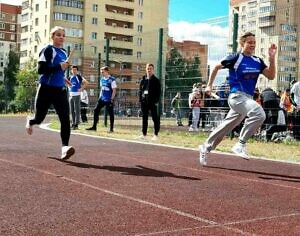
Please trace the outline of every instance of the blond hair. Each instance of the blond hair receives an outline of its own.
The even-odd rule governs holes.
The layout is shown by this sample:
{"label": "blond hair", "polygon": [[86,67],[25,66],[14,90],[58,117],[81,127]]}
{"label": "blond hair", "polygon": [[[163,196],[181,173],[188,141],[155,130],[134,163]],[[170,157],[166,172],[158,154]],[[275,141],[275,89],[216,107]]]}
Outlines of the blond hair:
{"label": "blond hair", "polygon": [[50,31],[51,38],[53,38],[54,34],[59,30],[61,30],[65,32],[65,29],[63,27],[59,26],[54,26]]}

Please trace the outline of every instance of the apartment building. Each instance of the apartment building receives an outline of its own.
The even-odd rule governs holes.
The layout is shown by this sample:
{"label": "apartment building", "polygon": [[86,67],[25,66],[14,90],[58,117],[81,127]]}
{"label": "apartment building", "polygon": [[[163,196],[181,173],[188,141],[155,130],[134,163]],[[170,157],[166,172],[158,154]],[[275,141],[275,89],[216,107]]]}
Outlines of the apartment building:
{"label": "apartment building", "polygon": [[195,57],[199,57],[200,61],[200,65],[199,70],[202,76],[201,81],[208,81],[208,45],[202,44],[201,43],[197,41],[188,40],[184,40],[181,42],[174,41],[173,38],[169,38],[167,43],[168,45],[168,49],[169,51],[172,47],[176,48],[182,57],[188,60],[191,60],[195,58]]}
{"label": "apartment building", "polygon": [[163,49],[164,55],[166,50],[166,41],[168,22],[168,9],[169,1],[151,0],[105,0],[101,1],[93,0],[87,0],[83,1],[77,0],[43,0],[22,0],[21,47],[21,56],[20,61],[21,65],[32,57],[37,59],[38,53],[49,41],[50,37],[49,33],[52,27],[57,25],[65,27],[66,32],[65,49],[76,50],[72,59],[72,64],[77,64],[84,77],[89,81],[91,86],[88,90],[92,103],[96,101],[98,94],[98,89],[99,67],[107,64],[110,68],[110,73],[117,78],[119,106],[129,106],[137,103],[137,99],[138,81],[145,72],[145,63],[152,63],[156,65],[158,61],[159,35],[159,29],[163,27]]}
{"label": "apartment building", "polygon": [[[289,82],[294,79],[298,80],[299,76],[299,39],[300,7],[300,1],[296,0],[230,0],[230,9],[229,42],[233,42],[233,31],[236,26],[238,27],[238,35],[246,31],[250,31],[256,34],[256,55],[262,57],[268,65],[268,49],[271,43],[275,43],[278,48],[278,52],[276,60],[277,73],[274,81],[267,81],[262,75],[257,82],[260,89],[267,87],[271,87],[276,90],[282,90],[287,87],[289,87]],[[233,44],[229,44],[229,51],[232,51]],[[234,20],[234,15],[237,16],[237,26]]]}
{"label": "apartment building", "polygon": [[16,6],[0,3],[0,81],[4,81],[4,68],[7,66],[8,62],[8,57],[9,53],[11,50],[15,51],[19,51],[20,33],[20,25],[19,25],[21,13],[21,8],[20,6]]}

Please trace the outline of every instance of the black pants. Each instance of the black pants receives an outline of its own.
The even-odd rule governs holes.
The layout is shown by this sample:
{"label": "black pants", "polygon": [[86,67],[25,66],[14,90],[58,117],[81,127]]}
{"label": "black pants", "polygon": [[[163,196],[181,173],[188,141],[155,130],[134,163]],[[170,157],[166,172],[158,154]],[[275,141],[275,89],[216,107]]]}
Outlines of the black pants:
{"label": "black pants", "polygon": [[152,118],[154,125],[154,134],[157,135],[158,135],[160,128],[160,117],[157,110],[157,105],[153,104],[149,104],[145,101],[143,101],[141,102],[142,118],[142,131],[143,135],[147,135],[148,123],[149,110],[150,110]]}
{"label": "black pants", "polygon": [[295,116],[293,128],[293,134],[294,138],[298,141],[300,141],[300,111],[296,112],[295,111]]}
{"label": "black pants", "polygon": [[66,88],[61,88],[45,85],[40,85],[37,92],[36,96],[35,105],[35,114],[34,118],[29,121],[29,124],[32,125],[41,124],[45,118],[49,109],[52,104],[59,118],[61,125],[60,134],[63,147],[64,146],[68,146],[70,137],[70,118],[69,107],[68,96]]}
{"label": "black pants", "polygon": [[113,131],[114,125],[114,119],[113,104],[110,102],[106,102],[100,99],[101,100],[98,100],[96,107],[94,110],[94,118],[93,127],[97,128],[96,127],[99,120],[99,115],[101,110],[105,105],[110,117],[110,131]]}
{"label": "black pants", "polygon": [[82,122],[87,122],[88,121],[87,118],[87,114],[88,104],[81,102],[81,118]]}

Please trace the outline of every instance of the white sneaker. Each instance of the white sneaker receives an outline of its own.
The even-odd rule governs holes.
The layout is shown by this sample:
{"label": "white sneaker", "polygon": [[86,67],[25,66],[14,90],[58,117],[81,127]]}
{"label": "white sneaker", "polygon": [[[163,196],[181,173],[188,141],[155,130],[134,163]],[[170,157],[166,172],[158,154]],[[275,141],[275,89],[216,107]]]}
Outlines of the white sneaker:
{"label": "white sneaker", "polygon": [[239,144],[241,143],[237,143],[233,146],[232,150],[235,154],[243,158],[244,159],[249,160],[249,157],[246,151],[246,149],[245,145]]}
{"label": "white sneaker", "polygon": [[62,152],[61,159],[66,160],[70,158],[75,152],[75,151],[74,147],[70,146],[63,146],[62,148]]}
{"label": "white sneaker", "polygon": [[153,141],[157,141],[158,140],[158,136],[156,135],[152,135],[154,136],[150,139]]}
{"label": "white sneaker", "polygon": [[188,131],[190,132],[194,132],[196,130],[192,127],[190,127]]}
{"label": "white sneaker", "polygon": [[28,135],[31,135],[33,133],[33,129],[29,122],[30,122],[31,117],[28,116],[26,122],[25,128]]}
{"label": "white sneaker", "polygon": [[146,140],[146,136],[142,134],[137,137],[142,140]]}
{"label": "white sneaker", "polygon": [[202,166],[206,166],[207,165],[207,161],[206,159],[208,152],[207,148],[206,148],[205,144],[201,145],[199,147],[199,159],[200,163]]}

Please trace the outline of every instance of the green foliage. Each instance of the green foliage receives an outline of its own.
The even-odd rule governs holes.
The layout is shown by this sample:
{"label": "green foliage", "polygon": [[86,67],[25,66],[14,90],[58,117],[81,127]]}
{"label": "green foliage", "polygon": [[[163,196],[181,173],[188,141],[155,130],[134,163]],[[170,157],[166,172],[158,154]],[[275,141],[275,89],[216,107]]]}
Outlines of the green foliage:
{"label": "green foliage", "polygon": [[[201,66],[200,58],[196,57],[190,60],[188,60],[182,57],[177,48],[171,48],[169,56],[166,63],[166,78],[165,82],[166,86],[166,100],[170,100],[174,97],[177,92],[181,92],[181,96],[183,100],[183,107],[188,107],[188,95],[190,92],[194,83],[202,82],[201,79],[200,64]],[[169,106],[169,104],[166,105]]]}
{"label": "green foliage", "polygon": [[34,99],[36,91],[37,82],[38,76],[36,66],[37,68],[37,62],[32,57],[25,65],[24,69],[19,70],[16,76],[18,82],[18,86],[15,89],[16,96],[15,101],[15,106],[17,111],[26,111],[30,109],[32,111],[33,109]]}
{"label": "green foliage", "polygon": [[[19,57],[14,51],[10,51],[9,54],[7,67],[4,68],[4,76],[3,89],[4,99],[2,96],[0,99],[0,107],[1,111],[9,109],[9,104],[13,101],[15,97],[14,88],[16,84],[16,75],[17,71],[19,68]],[[4,104],[4,107],[2,107],[2,104]]]}

